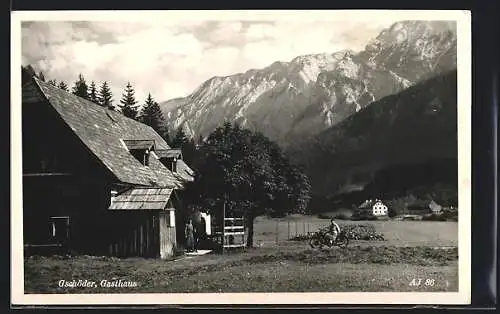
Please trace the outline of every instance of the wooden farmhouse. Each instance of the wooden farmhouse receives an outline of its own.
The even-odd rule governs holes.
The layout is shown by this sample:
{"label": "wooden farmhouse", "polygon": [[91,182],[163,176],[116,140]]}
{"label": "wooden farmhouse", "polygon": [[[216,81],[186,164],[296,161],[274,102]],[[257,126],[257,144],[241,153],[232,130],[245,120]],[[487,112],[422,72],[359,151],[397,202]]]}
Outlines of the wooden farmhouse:
{"label": "wooden farmhouse", "polygon": [[437,203],[433,200],[416,200],[407,205],[406,212],[407,214],[418,215],[436,214],[440,214],[442,210],[442,206]]}
{"label": "wooden farmhouse", "polygon": [[67,248],[74,254],[156,257],[167,258],[173,255],[176,246],[182,241],[183,217],[186,207],[183,196],[186,183],[193,180],[193,171],[183,162],[181,152],[172,148],[150,127],[51,85],[36,78],[30,66],[22,69],[22,119],[23,179],[23,230],[25,251],[31,252],[43,248]]}

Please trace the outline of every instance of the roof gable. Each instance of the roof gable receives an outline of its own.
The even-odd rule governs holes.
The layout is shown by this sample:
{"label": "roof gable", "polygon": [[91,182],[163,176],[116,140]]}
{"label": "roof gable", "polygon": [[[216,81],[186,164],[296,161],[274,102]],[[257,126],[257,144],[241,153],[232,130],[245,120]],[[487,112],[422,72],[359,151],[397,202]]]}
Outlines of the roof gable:
{"label": "roof gable", "polygon": [[154,146],[155,145],[155,141],[153,140],[123,140],[126,146],[129,150],[151,150]]}
{"label": "roof gable", "polygon": [[[121,182],[138,185],[150,186],[181,187],[183,183],[177,178],[164,166],[159,162],[149,166],[145,166],[132,155],[124,144],[125,140],[141,139],[154,142],[154,147],[158,149],[170,149],[167,143],[151,127],[110,110],[37,79],[33,77],[32,84],[36,85],[47,101],[57,112],[66,123],[80,139],[117,178]],[[29,87],[25,85],[23,89]]]}
{"label": "roof gable", "polygon": [[156,150],[155,152],[159,158],[181,158],[182,156],[181,150],[179,149],[158,149],[160,150]]}

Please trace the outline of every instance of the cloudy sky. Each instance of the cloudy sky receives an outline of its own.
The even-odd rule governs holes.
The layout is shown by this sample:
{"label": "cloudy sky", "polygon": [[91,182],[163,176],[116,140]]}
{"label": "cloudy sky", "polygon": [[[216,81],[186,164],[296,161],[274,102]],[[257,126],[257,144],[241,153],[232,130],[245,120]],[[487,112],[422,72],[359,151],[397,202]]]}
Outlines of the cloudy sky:
{"label": "cloudy sky", "polygon": [[289,61],[298,55],[316,53],[333,52],[343,49],[362,50],[368,41],[396,21],[392,20],[361,21],[296,19],[280,21],[260,20],[229,20],[153,22],[134,21],[130,22],[90,21],[35,21],[22,23],[22,65],[32,64],[37,71],[42,71],[47,79],[65,80],[70,85],[81,72],[88,81],[94,80],[99,84],[105,80],[111,85],[115,102],[119,99],[128,80],[136,87],[136,94],[141,103],[149,91],[157,101],[186,96],[206,80],[214,76],[232,75],[253,68],[262,68],[276,61]]}

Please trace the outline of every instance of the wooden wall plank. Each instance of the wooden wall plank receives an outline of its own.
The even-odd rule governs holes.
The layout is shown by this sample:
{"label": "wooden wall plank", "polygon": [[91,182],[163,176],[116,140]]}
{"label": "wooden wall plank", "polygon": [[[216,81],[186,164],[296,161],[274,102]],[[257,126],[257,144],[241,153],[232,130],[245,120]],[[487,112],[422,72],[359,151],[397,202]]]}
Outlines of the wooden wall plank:
{"label": "wooden wall plank", "polygon": [[167,210],[163,212],[160,212],[159,216],[160,238],[160,258],[164,259],[168,258],[174,255],[174,250],[176,246],[176,228],[170,226],[169,222],[170,214]]}

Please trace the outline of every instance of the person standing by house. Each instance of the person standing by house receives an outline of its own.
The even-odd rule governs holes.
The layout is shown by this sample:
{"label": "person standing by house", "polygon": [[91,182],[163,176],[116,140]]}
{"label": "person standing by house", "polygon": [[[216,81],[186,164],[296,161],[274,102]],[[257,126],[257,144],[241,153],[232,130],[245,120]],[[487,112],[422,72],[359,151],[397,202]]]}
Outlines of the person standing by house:
{"label": "person standing by house", "polygon": [[191,252],[194,251],[195,247],[194,246],[194,230],[193,225],[191,219],[189,219],[186,225],[185,230],[186,242],[186,246],[187,252]]}
{"label": "person standing by house", "polygon": [[193,224],[193,248],[194,252],[197,252],[198,248],[199,240],[200,242],[199,225],[197,224]]}

